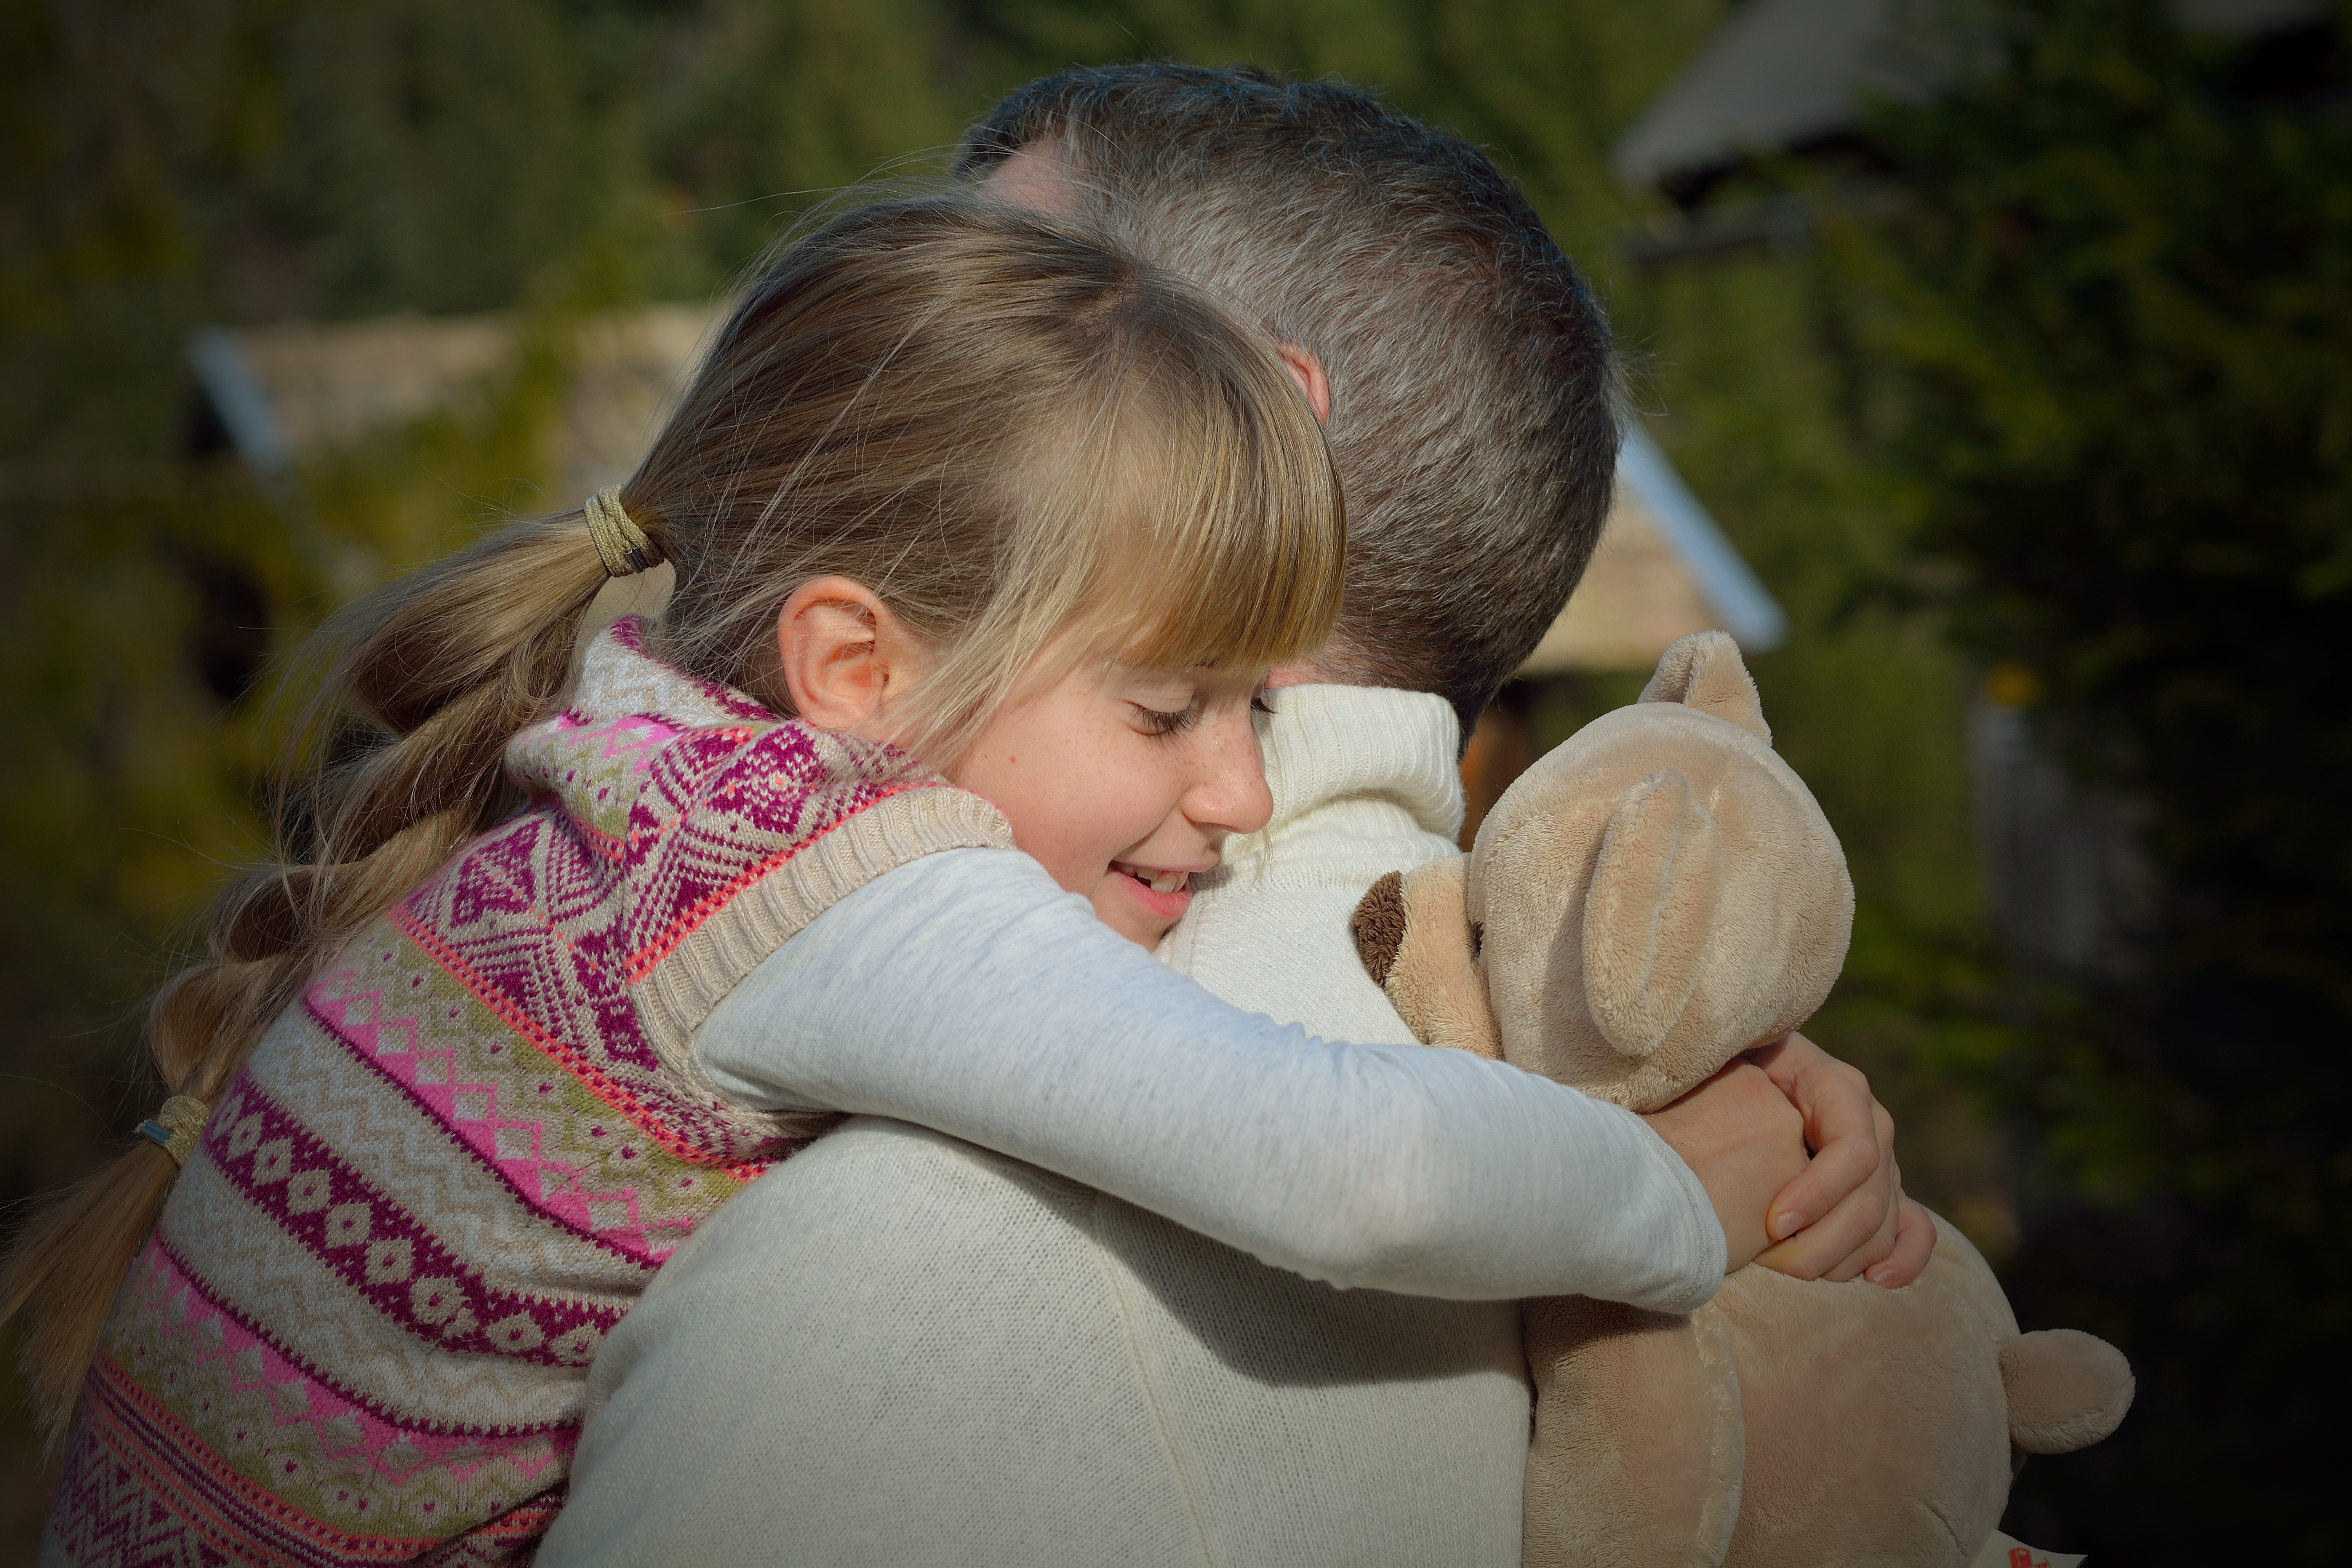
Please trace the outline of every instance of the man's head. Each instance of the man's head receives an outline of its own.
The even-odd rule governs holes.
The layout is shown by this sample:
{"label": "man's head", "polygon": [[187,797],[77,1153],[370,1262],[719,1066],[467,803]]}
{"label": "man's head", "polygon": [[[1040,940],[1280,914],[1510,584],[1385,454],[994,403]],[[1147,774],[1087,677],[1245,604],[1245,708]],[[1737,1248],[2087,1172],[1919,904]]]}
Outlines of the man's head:
{"label": "man's head", "polygon": [[957,174],[974,180],[1002,173],[1015,200],[1087,219],[1134,252],[1204,284],[1307,355],[1329,386],[1328,437],[1347,490],[1349,539],[1345,604],[1320,669],[1328,679],[1438,692],[1470,723],[1549,627],[1587,563],[1609,505],[1618,439],[1616,383],[1606,323],[1581,279],[1512,185],[1474,148],[1337,82],[1281,82],[1260,71],[1156,63],[1075,70],[1016,91],[965,139]]}

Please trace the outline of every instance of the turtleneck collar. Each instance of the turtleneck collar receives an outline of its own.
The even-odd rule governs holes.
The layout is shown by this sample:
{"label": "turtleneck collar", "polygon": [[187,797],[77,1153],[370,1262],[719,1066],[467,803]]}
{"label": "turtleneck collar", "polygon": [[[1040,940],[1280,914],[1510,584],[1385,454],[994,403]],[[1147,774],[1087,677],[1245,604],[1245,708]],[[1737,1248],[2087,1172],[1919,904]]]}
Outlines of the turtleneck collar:
{"label": "turtleneck collar", "polygon": [[1230,844],[1226,858],[1237,859],[1280,837],[1301,818],[1336,802],[1357,799],[1383,802],[1404,809],[1421,829],[1452,840],[1459,832],[1465,808],[1458,770],[1459,721],[1450,703],[1434,694],[1345,685],[1311,685],[1279,689],[1266,696],[1272,713],[1261,720],[1260,738],[1274,805],[1268,827]]}

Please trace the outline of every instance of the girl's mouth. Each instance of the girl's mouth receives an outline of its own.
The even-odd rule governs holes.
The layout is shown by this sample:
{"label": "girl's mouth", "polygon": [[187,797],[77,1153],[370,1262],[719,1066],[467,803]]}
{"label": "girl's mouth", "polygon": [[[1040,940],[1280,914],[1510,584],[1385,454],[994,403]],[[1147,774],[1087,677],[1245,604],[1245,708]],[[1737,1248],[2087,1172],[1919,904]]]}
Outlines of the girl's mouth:
{"label": "girl's mouth", "polygon": [[1183,893],[1187,889],[1190,872],[1177,870],[1164,870],[1121,862],[1114,862],[1112,868],[1141,884],[1151,892],[1163,897]]}
{"label": "girl's mouth", "polygon": [[1113,862],[1109,869],[1124,880],[1136,902],[1154,921],[1170,924],[1182,918],[1190,908],[1189,871],[1162,869],[1124,862]]}

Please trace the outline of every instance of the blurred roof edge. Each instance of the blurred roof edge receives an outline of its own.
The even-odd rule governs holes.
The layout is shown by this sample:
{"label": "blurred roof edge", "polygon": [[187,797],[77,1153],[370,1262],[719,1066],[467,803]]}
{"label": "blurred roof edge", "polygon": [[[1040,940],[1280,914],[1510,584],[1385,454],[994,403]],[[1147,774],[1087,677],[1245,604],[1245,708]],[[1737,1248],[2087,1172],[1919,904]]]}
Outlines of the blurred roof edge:
{"label": "blurred roof edge", "polygon": [[237,454],[259,477],[274,479],[291,465],[292,454],[275,419],[268,393],[263,389],[237,333],[228,330],[206,327],[190,335],[185,353],[200,390]]}
{"label": "blurred roof edge", "polygon": [[[1965,17],[1968,5],[1929,7],[1905,0],[1749,0],[1732,13],[1611,147],[1612,170],[1628,187],[1662,189],[1696,182],[1759,151],[1789,151],[1849,134],[1857,129],[1865,94],[1918,101],[1932,96],[1966,45],[1965,29],[1916,26],[1937,12]],[[2224,37],[2254,37],[2316,21],[2326,14],[2324,0],[2172,0],[2174,16],[2188,29]]]}
{"label": "blurred roof edge", "polygon": [[1701,590],[1721,616],[1725,626],[1748,652],[1763,652],[1778,647],[1788,632],[1785,614],[1655,444],[1639,426],[1628,430],[1621,452],[1619,473],[1632,484],[1696,578]]}
{"label": "blurred roof edge", "polygon": [[1521,677],[1541,677],[1581,669],[1647,668],[1678,637],[1698,630],[1726,629],[1749,655],[1768,651],[1786,639],[1787,616],[1646,432],[1638,423],[1627,425],[1619,458],[1616,498],[1591,563],[1567,606],[1518,672]]}
{"label": "blurred roof edge", "polygon": [[[226,445],[267,485],[291,482],[294,467],[461,405],[509,362],[515,344],[513,321],[501,316],[429,318],[411,314],[343,323],[293,323],[254,329],[207,328],[192,334],[184,350],[200,395]],[[1520,673],[1536,677],[1576,669],[1646,668],[1680,635],[1717,626],[1727,630],[1752,654],[1779,645],[1787,618],[1643,428],[1628,426],[1619,458],[1617,496],[1586,578]],[[561,505],[632,472],[705,338],[713,314],[698,306],[650,306],[586,322],[550,460]]]}

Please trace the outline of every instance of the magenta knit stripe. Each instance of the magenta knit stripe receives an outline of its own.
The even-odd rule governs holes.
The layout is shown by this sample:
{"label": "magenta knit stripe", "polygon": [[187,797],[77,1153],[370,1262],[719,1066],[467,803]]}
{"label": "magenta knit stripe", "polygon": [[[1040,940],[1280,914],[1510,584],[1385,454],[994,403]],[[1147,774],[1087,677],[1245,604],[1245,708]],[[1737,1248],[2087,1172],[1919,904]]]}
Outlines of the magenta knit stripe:
{"label": "magenta knit stripe", "polygon": [[[569,713],[547,723],[548,733],[573,741],[594,739],[604,742],[599,761],[608,763],[624,754],[635,752],[648,763],[685,732],[706,742],[740,745],[756,732],[746,726],[681,732],[644,716],[634,715],[596,727]],[[645,859],[648,850],[679,818],[672,816],[646,830],[629,824],[617,835],[599,825],[591,814],[566,798],[563,790],[582,787],[576,770],[567,770],[559,777],[563,787],[535,798],[563,813],[566,823],[588,848],[609,864],[624,869]],[[609,782],[591,787],[592,804],[609,812],[615,785]]]}
{"label": "magenta knit stripe", "polygon": [[236,1563],[301,1568],[352,1568],[431,1559],[438,1564],[490,1564],[523,1562],[551,1522],[567,1489],[560,1477],[534,1496],[454,1538],[365,1535],[317,1521],[218,1462],[146,1392],[101,1356],[89,1382],[79,1426],[54,1500],[51,1521],[76,1568],[137,1568]]}
{"label": "magenta knit stripe", "polygon": [[[156,1237],[136,1266],[131,1319],[110,1325],[100,1368],[155,1405],[201,1463],[245,1476],[282,1500],[289,1488],[330,1482],[358,1487],[362,1512],[388,1488],[424,1494],[408,1510],[431,1520],[467,1489],[488,1489],[508,1501],[541,1489],[566,1474],[579,1434],[578,1410],[536,1427],[416,1419],[387,1413],[376,1402],[358,1400],[214,1298],[162,1237]],[[462,1380],[466,1366],[453,1362],[445,1369]]]}
{"label": "magenta knit stripe", "polygon": [[555,1365],[585,1366],[622,1312],[618,1308],[533,1297],[497,1288],[438,1241],[422,1221],[388,1198],[242,1073],[228,1097],[245,1112],[231,1125],[217,1117],[208,1136],[216,1168],[238,1193],[394,1323],[452,1353],[491,1353]]}
{"label": "magenta knit stripe", "polygon": [[[474,842],[388,918],[487,1007],[676,1155],[756,1175],[756,1163],[783,1151],[721,1109],[691,1097],[659,1060],[628,991],[681,942],[751,886],[841,823],[908,787],[934,783],[909,762],[870,744],[860,747],[866,768],[846,766],[806,726],[790,721],[756,732],[736,728],[679,731],[644,755],[603,731],[541,726],[509,749],[517,780],[559,798]],[[628,795],[623,847],[617,865],[581,828],[596,804],[617,792]]]}
{"label": "magenta knit stripe", "polygon": [[[834,773],[805,725],[787,721],[747,738],[742,731],[703,731],[681,736],[650,759],[645,788],[631,811],[630,852],[634,897],[627,901],[625,975],[635,982],[751,882],[791,858],[824,831],[896,792],[892,782],[861,776],[846,784]],[[700,742],[705,736],[729,741],[725,751]]]}
{"label": "magenta knit stripe", "polygon": [[[502,1158],[496,1144],[499,1123],[490,1114],[463,1121],[450,1117],[446,1086],[429,1091],[415,1082],[415,1056],[380,1045],[371,1029],[353,1025],[349,999],[330,994],[329,984],[338,976],[331,970],[306,994],[301,1003],[310,1016],[349,1050],[350,1054],[443,1130],[471,1167],[506,1189],[521,1205],[616,1258],[647,1270],[658,1268],[670,1250],[649,1242],[642,1226],[620,1228],[596,1223],[588,1201],[577,1191],[579,1173],[564,1170],[571,1184],[551,1196],[551,1179],[559,1169],[538,1159]],[[580,1079],[569,1064],[555,1058],[546,1071]]]}
{"label": "magenta knit stripe", "polygon": [[[703,1165],[718,1165],[740,1179],[751,1180],[765,1168],[765,1161],[728,1160],[723,1144],[712,1147],[724,1132],[696,1133],[709,1119],[678,1111],[690,1109],[644,1041],[625,995],[590,965],[568,966],[561,952],[517,952],[518,943],[504,943],[505,952],[489,952],[490,943],[471,943],[474,954],[500,960],[486,971],[469,961],[469,953],[405,907],[385,918],[506,1026],[580,1082],[587,1090],[679,1159]],[[611,1032],[561,1030],[542,1024],[543,1017],[562,1016],[562,1005],[534,991],[564,989],[561,980],[548,985],[549,970],[572,967],[571,1006],[604,1018]],[[615,1049],[615,1036],[625,1036],[625,1049]],[[560,938],[544,947],[560,948]]]}
{"label": "magenta knit stripe", "polygon": [[363,1535],[328,1527],[221,1465],[147,1393],[101,1357],[87,1384],[80,1428],[57,1494],[52,1521],[77,1568],[127,1568],[131,1564],[241,1563],[285,1564],[291,1568],[332,1568],[412,1561],[440,1542]]}
{"label": "magenta knit stripe", "polygon": [[556,1421],[530,1424],[491,1423],[471,1424],[450,1421],[420,1422],[414,1415],[398,1410],[330,1373],[315,1357],[306,1355],[279,1330],[214,1298],[186,1258],[159,1232],[151,1237],[149,1247],[187,1288],[201,1310],[216,1313],[230,1330],[243,1334],[335,1403],[377,1423],[396,1439],[400,1435],[504,1440],[552,1437],[567,1443],[580,1425],[576,1415]]}

